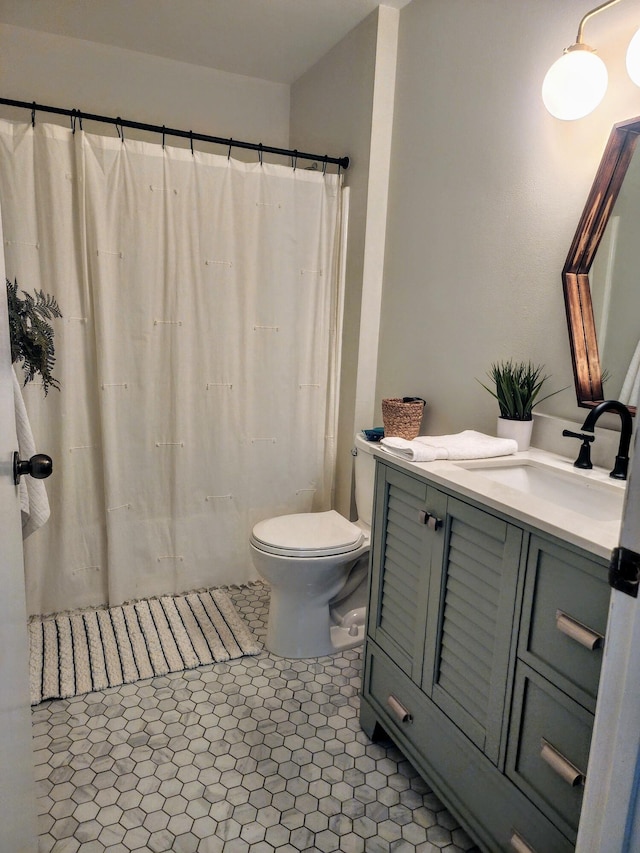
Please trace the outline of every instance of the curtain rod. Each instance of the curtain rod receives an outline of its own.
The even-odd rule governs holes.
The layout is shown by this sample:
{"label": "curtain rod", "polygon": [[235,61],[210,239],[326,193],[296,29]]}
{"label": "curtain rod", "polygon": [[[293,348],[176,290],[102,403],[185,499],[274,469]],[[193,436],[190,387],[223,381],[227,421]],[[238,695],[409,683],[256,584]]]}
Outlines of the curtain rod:
{"label": "curtain rod", "polygon": [[124,127],[162,134],[164,143],[164,136],[173,136],[195,140],[223,145],[229,148],[241,148],[260,152],[261,157],[263,152],[291,157],[295,163],[298,159],[317,161],[325,164],[334,164],[345,171],[349,166],[349,156],[339,158],[302,152],[294,149],[288,149],[247,142],[188,131],[123,119],[87,113],[77,109],[66,109],[0,97],[0,104],[32,110],[32,124],[35,124],[35,112],[44,112],[68,116],[72,119],[72,129],[75,130],[75,120],[79,121],[81,129],[83,120],[113,124],[122,136],[120,129]]}

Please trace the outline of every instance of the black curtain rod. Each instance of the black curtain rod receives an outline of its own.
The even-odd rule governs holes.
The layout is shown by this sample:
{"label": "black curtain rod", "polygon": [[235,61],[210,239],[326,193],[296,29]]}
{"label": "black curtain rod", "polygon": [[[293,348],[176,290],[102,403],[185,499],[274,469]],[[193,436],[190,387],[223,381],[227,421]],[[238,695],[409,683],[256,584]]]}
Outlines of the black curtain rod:
{"label": "black curtain rod", "polygon": [[72,119],[72,127],[75,128],[75,120],[79,121],[81,128],[83,120],[114,124],[117,129],[126,127],[161,134],[164,140],[164,136],[174,136],[188,139],[192,141],[202,141],[226,146],[230,149],[234,147],[257,151],[261,153],[268,153],[291,157],[295,163],[298,159],[315,161],[327,164],[334,164],[345,170],[349,167],[349,156],[339,158],[302,152],[292,149],[286,149],[259,144],[240,141],[229,138],[217,137],[199,133],[127,120],[119,117],[115,118],[83,112],[77,109],[71,110],[5,98],[0,98],[0,104],[31,110],[32,116],[32,123],[35,123],[35,112],[44,112],[67,116]]}

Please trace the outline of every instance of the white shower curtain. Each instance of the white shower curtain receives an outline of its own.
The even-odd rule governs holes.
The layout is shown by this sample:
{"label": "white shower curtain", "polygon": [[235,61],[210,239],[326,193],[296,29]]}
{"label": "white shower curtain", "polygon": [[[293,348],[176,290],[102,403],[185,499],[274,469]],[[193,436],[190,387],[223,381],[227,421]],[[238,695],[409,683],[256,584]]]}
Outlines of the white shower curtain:
{"label": "white shower curtain", "polygon": [[270,515],[330,508],[332,503],[342,294],[339,277],[341,188],[339,176],[269,164],[245,164],[223,156],[77,132],[45,124],[30,125],[1,121],[0,126],[0,181],[8,277],[29,293],[39,289],[56,296],[64,317],[54,323],[57,361],[53,372],[62,385],[44,397],[40,384],[26,385],[24,395],[39,451],[54,457],[54,474],[47,483],[52,519],[24,543],[29,612],[42,613],[239,582],[254,578],[247,541],[254,522]]}

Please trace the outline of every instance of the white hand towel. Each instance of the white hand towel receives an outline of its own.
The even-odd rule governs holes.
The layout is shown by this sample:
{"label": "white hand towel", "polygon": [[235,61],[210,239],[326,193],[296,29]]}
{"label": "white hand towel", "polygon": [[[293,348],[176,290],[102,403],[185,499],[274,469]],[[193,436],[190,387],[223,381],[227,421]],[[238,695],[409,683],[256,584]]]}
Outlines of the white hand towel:
{"label": "white hand towel", "polygon": [[381,438],[380,444],[384,450],[394,455],[416,462],[428,462],[433,461],[439,458],[445,458],[444,456],[438,455],[439,451],[435,448],[419,442],[415,439],[411,441],[397,437]]}
{"label": "white hand towel", "polygon": [[519,447],[514,439],[500,438],[488,435],[472,430],[466,430],[457,434],[434,436],[420,436],[413,440],[435,450],[441,454],[436,457],[452,460],[465,460],[489,458],[514,454]]}
{"label": "white hand towel", "polygon": [[516,440],[495,437],[471,430],[467,430],[457,434],[436,436],[420,436],[410,441],[396,437],[383,438],[379,444],[389,453],[415,462],[428,462],[447,459],[455,461],[488,458],[512,454],[518,451]]}
{"label": "white hand towel", "polygon": [[[44,483],[40,480],[25,475],[20,478],[19,488],[22,522],[22,534],[24,540],[46,522],[50,515],[50,508]],[[13,374],[14,402],[19,455],[21,459],[30,459],[36,452],[35,443],[30,425],[19,382],[14,369]]]}

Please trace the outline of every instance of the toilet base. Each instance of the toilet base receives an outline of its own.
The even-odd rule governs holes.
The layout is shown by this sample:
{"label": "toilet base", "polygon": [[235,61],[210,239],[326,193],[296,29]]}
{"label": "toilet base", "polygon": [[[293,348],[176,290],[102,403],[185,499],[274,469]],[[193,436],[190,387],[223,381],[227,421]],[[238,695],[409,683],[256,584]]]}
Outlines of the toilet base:
{"label": "toilet base", "polygon": [[[282,620],[287,613],[289,620],[287,627],[291,629],[291,615],[293,611],[290,602],[282,595],[271,599],[265,647],[274,655],[291,659],[309,659],[326,656],[363,645],[366,628],[366,606],[358,606],[363,599],[361,589],[349,599],[355,606],[331,609],[326,606],[312,611],[307,610],[304,615],[304,631],[293,621],[293,631],[284,629]],[[362,586],[366,591],[366,581]]]}
{"label": "toilet base", "polygon": [[366,607],[360,607],[349,612],[345,617],[342,624],[335,624],[330,627],[331,642],[335,652],[343,651],[363,645],[366,626]]}

